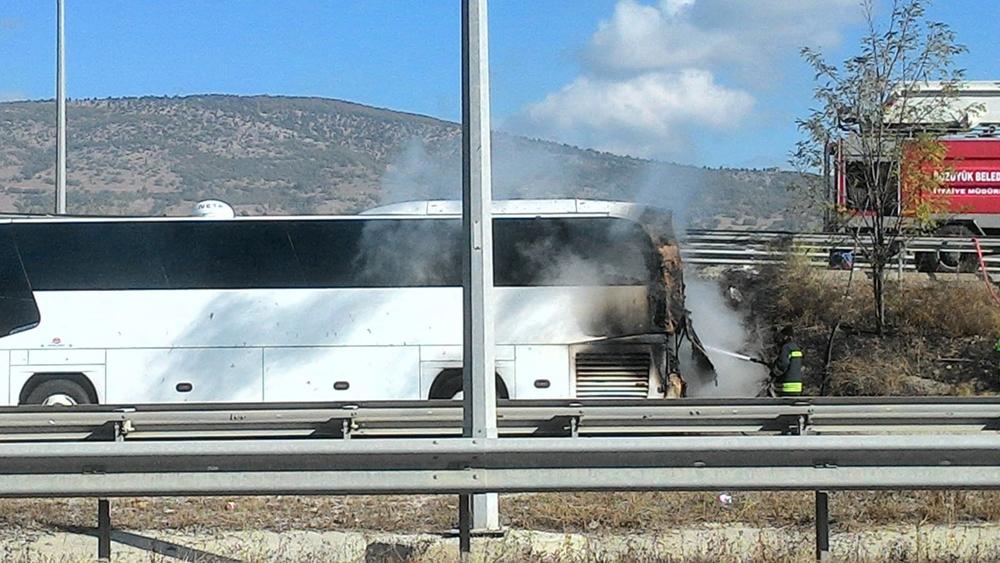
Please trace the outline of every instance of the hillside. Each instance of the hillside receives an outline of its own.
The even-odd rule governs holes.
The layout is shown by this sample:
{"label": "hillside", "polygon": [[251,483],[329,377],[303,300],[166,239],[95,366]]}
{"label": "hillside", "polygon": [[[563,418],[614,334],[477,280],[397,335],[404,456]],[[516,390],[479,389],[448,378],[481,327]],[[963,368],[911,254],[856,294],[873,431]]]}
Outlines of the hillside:
{"label": "hillside", "polygon": [[[68,103],[68,206],[71,213],[106,214],[187,214],[195,201],[208,198],[226,199],[244,214],[328,213],[353,212],[387,202],[430,197],[457,197],[460,192],[460,127],[455,123],[334,100],[312,98],[209,96],[78,100]],[[782,219],[789,196],[786,187],[802,179],[798,174],[777,171],[708,169],[648,161],[503,134],[494,134],[494,184],[497,197],[595,197],[644,201],[666,206],[696,225],[763,224],[795,227],[795,222]],[[51,209],[55,147],[53,102],[0,102],[0,211],[46,212]]]}

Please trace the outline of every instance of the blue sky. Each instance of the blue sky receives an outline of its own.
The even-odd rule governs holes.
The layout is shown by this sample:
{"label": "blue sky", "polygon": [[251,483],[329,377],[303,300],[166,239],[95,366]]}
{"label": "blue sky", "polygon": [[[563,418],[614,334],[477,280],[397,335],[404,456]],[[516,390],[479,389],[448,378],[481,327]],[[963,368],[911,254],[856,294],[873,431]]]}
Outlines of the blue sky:
{"label": "blue sky", "polygon": [[[808,110],[812,75],[796,55],[803,43],[821,47],[837,59],[850,53],[859,31],[858,0],[492,0],[490,13],[493,110],[497,128],[615,152],[708,166],[783,166],[797,136],[793,120]],[[72,98],[214,93],[322,96],[455,120],[459,117],[459,1],[451,0],[67,0],[68,93]],[[54,0],[0,0],[0,100],[52,98],[54,89]],[[972,79],[1000,79],[995,25],[1000,19],[1000,3],[995,0],[936,0],[929,17],[950,23],[971,52],[959,61]]]}

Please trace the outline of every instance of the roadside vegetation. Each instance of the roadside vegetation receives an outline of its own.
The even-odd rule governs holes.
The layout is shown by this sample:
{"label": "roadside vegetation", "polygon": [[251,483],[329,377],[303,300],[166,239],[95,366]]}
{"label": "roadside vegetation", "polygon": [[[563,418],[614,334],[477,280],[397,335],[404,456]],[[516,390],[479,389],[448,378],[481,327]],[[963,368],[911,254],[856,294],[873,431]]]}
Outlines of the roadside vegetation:
{"label": "roadside vegetation", "polygon": [[755,324],[751,327],[767,351],[774,331],[785,325],[794,325],[800,344],[806,352],[804,381],[806,395],[864,395],[879,396],[995,394],[1000,391],[1000,354],[993,349],[1000,334],[1000,307],[983,281],[969,277],[906,275],[900,280],[891,275],[886,286],[886,322],[882,338],[877,335],[874,298],[863,272],[822,271],[795,257],[786,263],[757,271],[735,270],[723,274],[722,284],[738,288],[748,298],[741,306]]}
{"label": "roadside vegetation", "polygon": [[[939,194],[945,178],[945,149],[937,137],[946,131],[955,108],[955,93],[965,74],[956,65],[956,58],[967,50],[946,23],[927,20],[926,11],[932,0],[893,0],[884,7],[874,0],[861,0],[866,30],[858,40],[857,50],[839,64],[829,62],[821,52],[803,47],[802,56],[815,72],[815,107],[797,124],[804,135],[793,155],[793,162],[804,170],[828,170],[831,151],[837,146],[837,159],[859,172],[845,180],[851,209],[831,209],[828,223],[851,235],[856,249],[867,258],[871,273],[868,280],[873,296],[872,317],[875,331],[882,336],[887,324],[886,282],[899,247],[914,236],[937,229],[949,205]],[[815,194],[827,194],[829,179],[825,176],[810,188]],[[941,85],[940,94],[922,95],[921,88],[932,83]]]}

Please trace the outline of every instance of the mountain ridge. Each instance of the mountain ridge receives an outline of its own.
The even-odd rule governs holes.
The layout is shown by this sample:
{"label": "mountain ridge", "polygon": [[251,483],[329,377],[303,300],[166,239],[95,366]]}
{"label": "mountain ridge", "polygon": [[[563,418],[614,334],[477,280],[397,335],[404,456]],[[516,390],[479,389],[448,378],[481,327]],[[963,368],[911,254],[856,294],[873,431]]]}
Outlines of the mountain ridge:
{"label": "mountain ridge", "polygon": [[[110,215],[181,215],[189,213],[194,202],[204,199],[224,199],[242,214],[349,213],[405,199],[457,198],[460,193],[460,124],[429,116],[374,107],[350,101],[300,96],[203,94],[179,96],[78,99],[68,102],[67,192],[69,212]],[[698,226],[724,226],[735,223],[790,227],[784,209],[791,200],[787,188],[801,181],[801,174],[781,170],[713,169],[641,159],[493,131],[494,190],[496,197],[578,197],[639,201],[668,207]],[[54,106],[51,100],[0,103],[0,211],[44,212],[51,211],[55,153]]]}

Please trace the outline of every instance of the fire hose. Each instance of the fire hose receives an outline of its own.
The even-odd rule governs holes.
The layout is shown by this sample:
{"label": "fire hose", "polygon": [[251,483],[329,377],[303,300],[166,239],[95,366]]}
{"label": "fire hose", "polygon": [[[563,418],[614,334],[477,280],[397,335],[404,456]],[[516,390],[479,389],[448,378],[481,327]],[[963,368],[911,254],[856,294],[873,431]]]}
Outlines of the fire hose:
{"label": "fire hose", "polygon": [[726,350],[711,346],[704,346],[705,349],[714,352],[721,354],[741,360],[766,366],[769,366],[769,363],[759,358]]}
{"label": "fire hose", "polygon": [[1000,298],[997,294],[993,284],[989,277],[984,258],[984,254],[981,247],[978,237],[973,237],[972,240],[975,246],[978,258],[979,268],[982,273],[984,282],[991,297],[996,304],[1000,305]]}

